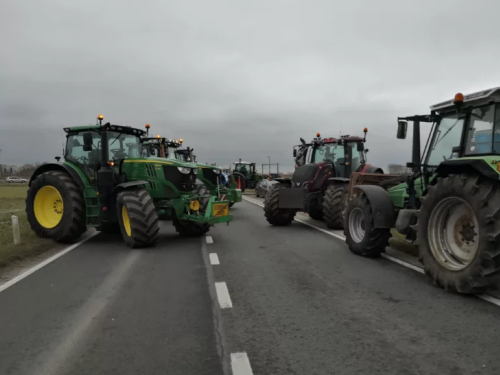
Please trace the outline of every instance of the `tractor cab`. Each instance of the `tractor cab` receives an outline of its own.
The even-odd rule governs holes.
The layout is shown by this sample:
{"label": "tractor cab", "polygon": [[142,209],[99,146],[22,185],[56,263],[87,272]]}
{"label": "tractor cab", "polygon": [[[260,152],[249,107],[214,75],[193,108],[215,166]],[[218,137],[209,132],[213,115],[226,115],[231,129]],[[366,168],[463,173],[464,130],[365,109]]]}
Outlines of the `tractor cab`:
{"label": "tractor cab", "polygon": [[146,135],[145,131],[127,126],[108,124],[102,125],[96,125],[69,127],[64,128],[67,140],[64,155],[65,161],[69,162],[80,168],[85,174],[92,185],[97,183],[96,175],[104,167],[111,167],[116,173],[125,159],[141,157],[142,153],[141,136]]}
{"label": "tractor cab", "polygon": [[244,175],[247,180],[251,178],[255,173],[255,169],[256,165],[255,163],[246,162],[239,160],[241,161],[234,163],[234,171],[238,172],[243,175]]}
{"label": "tractor cab", "polygon": [[366,164],[366,156],[368,149],[365,150],[364,145],[366,139],[367,128],[364,129],[364,137],[345,135],[338,138],[322,138],[319,132],[316,136],[310,143],[306,143],[301,137],[301,145],[294,146],[293,153],[295,160],[295,168],[310,164],[329,164],[332,168],[332,173],[334,177],[349,178],[351,172],[366,172],[369,168],[371,173],[384,173],[380,168],[375,168]]}

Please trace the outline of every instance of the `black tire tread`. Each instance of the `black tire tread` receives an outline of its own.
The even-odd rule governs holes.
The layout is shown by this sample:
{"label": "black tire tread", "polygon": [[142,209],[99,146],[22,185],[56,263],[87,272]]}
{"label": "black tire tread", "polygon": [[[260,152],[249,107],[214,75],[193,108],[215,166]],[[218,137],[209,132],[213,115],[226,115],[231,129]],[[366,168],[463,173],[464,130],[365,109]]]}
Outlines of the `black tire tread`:
{"label": "black tire tread", "polygon": [[[446,177],[439,177],[434,185],[429,186],[428,191],[422,202],[419,218],[417,237],[419,245],[419,257],[424,266],[426,274],[432,278],[435,284],[450,292],[469,293],[484,293],[498,281],[494,276],[498,276],[500,272],[500,186],[494,181],[473,174],[469,175],[465,174],[460,175],[452,174]],[[479,226],[479,248],[475,260],[463,270],[454,272],[445,269],[434,259],[428,243],[428,221],[433,208],[439,200],[444,197],[457,195],[467,201],[475,212]]]}
{"label": "black tire tread", "polygon": [[344,229],[344,218],[342,213],[345,209],[343,202],[344,197],[348,192],[348,184],[330,184],[327,188],[325,192],[323,203],[323,219],[328,228],[333,229]]}
{"label": "black tire tread", "polygon": [[[374,228],[374,215],[369,201],[366,195],[362,194],[355,197],[349,202],[346,211],[346,227],[344,230],[346,241],[350,250],[357,255],[368,257],[379,257],[384,252],[386,247],[389,246],[389,240],[391,236],[390,229],[382,228]],[[364,211],[365,219],[365,237],[360,244],[353,241],[349,231],[348,218],[352,210],[357,207],[360,208]]]}
{"label": "black tire tread", "polygon": [[[118,203],[118,215],[121,216],[121,206],[125,205],[127,209],[130,221],[133,236],[129,237],[125,234],[123,227],[122,229],[123,236],[128,246],[134,248],[139,248],[153,246],[159,240],[159,229],[157,212],[153,200],[146,189],[136,189],[134,190],[126,190],[119,193],[117,199]],[[120,220],[120,226],[124,226]]]}
{"label": "black tire tread", "polygon": [[264,206],[265,217],[270,224],[274,226],[285,226],[291,224],[295,216],[295,211],[286,209],[279,209],[279,192],[280,188],[284,187],[282,184],[278,183],[272,186],[270,191],[265,195]]}
{"label": "black tire tread", "polygon": [[[84,199],[81,191],[76,183],[67,173],[60,171],[48,171],[37,176],[28,190],[25,210],[30,227],[39,238],[50,238],[57,242],[66,243],[73,242],[81,236],[86,230],[86,212]],[[50,229],[46,229],[39,224],[34,214],[32,203],[38,190],[36,187],[40,188],[47,185],[44,180],[48,179],[57,179],[67,191],[69,196],[69,201],[63,202],[65,207],[70,207],[62,221],[56,228]],[[61,195],[65,194],[60,190]]]}

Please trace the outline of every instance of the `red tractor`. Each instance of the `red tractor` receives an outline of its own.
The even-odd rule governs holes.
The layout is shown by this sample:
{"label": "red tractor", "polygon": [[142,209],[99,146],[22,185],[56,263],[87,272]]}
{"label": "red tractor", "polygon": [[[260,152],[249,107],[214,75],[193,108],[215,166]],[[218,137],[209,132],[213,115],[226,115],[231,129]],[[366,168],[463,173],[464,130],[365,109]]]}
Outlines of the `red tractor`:
{"label": "red tractor", "polygon": [[278,178],[273,180],[280,182],[273,186],[270,192],[266,196],[264,208],[266,218],[271,225],[282,226],[290,224],[297,211],[307,212],[312,219],[323,220],[328,227],[334,229],[342,229],[344,225],[344,216],[348,198],[349,178],[352,172],[375,173],[384,173],[382,169],[366,163],[366,154],[369,150],[364,148],[367,130],[365,127],[363,137],[346,135],[339,138],[321,138],[319,132],[310,144],[301,139],[302,144],[294,147],[293,154],[296,162],[294,174],[291,179],[285,178]]}

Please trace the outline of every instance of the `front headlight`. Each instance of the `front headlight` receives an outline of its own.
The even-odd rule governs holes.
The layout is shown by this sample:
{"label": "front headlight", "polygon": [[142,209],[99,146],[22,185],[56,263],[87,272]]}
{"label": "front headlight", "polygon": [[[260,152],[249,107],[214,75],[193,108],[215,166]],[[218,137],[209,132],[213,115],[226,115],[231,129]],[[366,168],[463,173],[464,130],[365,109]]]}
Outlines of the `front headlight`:
{"label": "front headlight", "polygon": [[191,172],[191,168],[179,167],[178,168],[178,169],[181,173],[186,174],[190,174]]}
{"label": "front headlight", "polygon": [[217,169],[213,169],[213,170],[215,174],[219,175],[221,171]]}

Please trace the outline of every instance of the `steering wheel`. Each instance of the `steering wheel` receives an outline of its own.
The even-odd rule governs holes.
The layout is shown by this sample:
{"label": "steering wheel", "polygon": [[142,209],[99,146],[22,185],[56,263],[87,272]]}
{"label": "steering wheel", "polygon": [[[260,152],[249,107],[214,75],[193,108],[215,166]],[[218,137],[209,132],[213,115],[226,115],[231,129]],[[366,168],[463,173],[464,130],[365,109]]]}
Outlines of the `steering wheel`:
{"label": "steering wheel", "polygon": [[110,150],[113,154],[113,157],[116,157],[117,159],[121,159],[126,157],[128,155],[120,149],[112,149]]}

